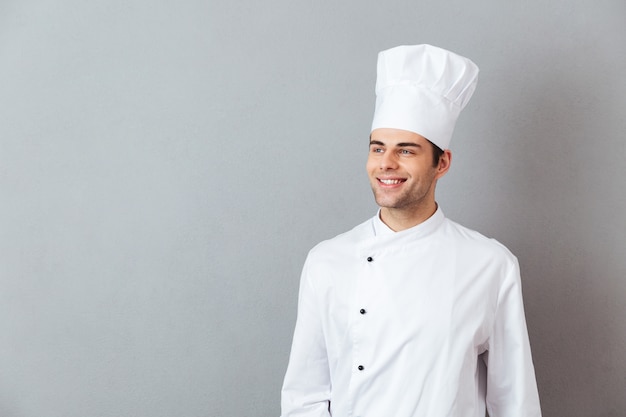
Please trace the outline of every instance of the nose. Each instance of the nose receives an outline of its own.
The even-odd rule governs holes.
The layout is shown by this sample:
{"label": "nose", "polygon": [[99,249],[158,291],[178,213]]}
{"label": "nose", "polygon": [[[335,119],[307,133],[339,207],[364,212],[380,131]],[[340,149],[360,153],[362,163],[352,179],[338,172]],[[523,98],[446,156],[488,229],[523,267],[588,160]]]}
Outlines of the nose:
{"label": "nose", "polygon": [[397,156],[392,152],[386,151],[388,152],[384,152],[380,160],[380,168],[381,170],[385,170],[396,169],[397,167]]}

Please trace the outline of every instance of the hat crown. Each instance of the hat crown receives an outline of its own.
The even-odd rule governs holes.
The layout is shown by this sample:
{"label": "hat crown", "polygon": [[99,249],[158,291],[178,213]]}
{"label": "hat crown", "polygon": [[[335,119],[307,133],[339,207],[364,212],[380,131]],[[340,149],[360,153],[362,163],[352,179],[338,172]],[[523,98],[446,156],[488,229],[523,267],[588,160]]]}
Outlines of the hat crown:
{"label": "hat crown", "polygon": [[394,85],[411,84],[417,87],[428,89],[462,108],[468,103],[475,87],[479,69],[471,60],[441,48],[426,44],[409,46],[399,46],[379,53],[378,70],[378,76],[376,88],[377,93],[387,87]]}
{"label": "hat crown", "polygon": [[412,131],[425,137],[444,150],[448,147],[456,121],[461,111],[468,103],[476,87],[479,69],[471,60],[444,49],[429,45],[400,46],[380,52],[378,56],[376,90],[376,110],[372,130],[379,127],[397,128]]}

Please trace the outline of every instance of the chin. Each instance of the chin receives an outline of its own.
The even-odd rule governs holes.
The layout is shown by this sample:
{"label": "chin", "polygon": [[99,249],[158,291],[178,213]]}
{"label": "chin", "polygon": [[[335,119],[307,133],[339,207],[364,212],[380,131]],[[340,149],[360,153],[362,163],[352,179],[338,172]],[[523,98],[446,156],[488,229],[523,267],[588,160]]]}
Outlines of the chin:
{"label": "chin", "polygon": [[399,208],[397,202],[393,201],[390,201],[382,199],[375,199],[376,201],[376,203],[379,207],[384,208],[392,209]]}

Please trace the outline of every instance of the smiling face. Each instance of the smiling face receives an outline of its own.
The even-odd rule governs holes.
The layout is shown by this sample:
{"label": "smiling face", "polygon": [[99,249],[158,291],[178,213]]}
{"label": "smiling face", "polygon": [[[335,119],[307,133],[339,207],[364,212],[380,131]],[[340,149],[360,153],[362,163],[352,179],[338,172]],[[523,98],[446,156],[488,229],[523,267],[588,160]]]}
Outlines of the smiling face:
{"label": "smiling face", "polygon": [[451,157],[450,151],[445,150],[437,165],[433,167],[433,145],[423,137],[415,133],[403,130],[382,128],[371,132],[369,154],[366,167],[376,202],[381,208],[381,216],[384,221],[393,228],[389,223],[393,219],[405,219],[410,224],[417,224],[431,216],[436,211],[435,194],[436,181],[443,176],[449,168]]}

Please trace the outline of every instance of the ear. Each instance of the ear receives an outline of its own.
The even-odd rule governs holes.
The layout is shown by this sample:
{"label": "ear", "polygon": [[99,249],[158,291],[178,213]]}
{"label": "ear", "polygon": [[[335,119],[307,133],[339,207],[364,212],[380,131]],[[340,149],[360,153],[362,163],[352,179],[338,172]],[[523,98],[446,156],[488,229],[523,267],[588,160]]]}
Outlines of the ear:
{"label": "ear", "polygon": [[448,171],[450,169],[452,157],[451,151],[449,149],[445,149],[439,160],[438,166],[436,168],[437,173],[436,174],[436,179],[443,177]]}

